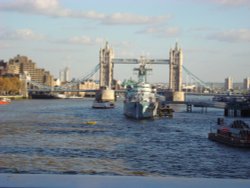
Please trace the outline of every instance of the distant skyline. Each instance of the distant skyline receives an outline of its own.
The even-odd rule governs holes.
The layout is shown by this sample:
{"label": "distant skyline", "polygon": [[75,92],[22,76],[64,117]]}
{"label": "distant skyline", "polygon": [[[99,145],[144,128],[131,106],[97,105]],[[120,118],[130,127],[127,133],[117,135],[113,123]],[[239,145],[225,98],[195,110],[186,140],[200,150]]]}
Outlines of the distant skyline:
{"label": "distant skyline", "polygon": [[[250,77],[250,0],[185,0],[181,1],[175,0],[128,0],[124,1],[110,0],[72,0],[0,0],[0,59],[7,61],[18,54],[27,56],[35,62],[39,68],[44,68],[52,73],[55,77],[59,77],[59,71],[67,66],[71,69],[72,77],[79,78],[89,73],[99,62],[99,50],[107,40],[114,50],[116,58],[139,58],[143,55],[149,58],[156,58],[169,59],[169,49],[177,42],[183,51],[184,66],[205,82],[224,82],[226,77],[231,77],[234,82],[243,82],[243,78]],[[168,65],[152,65],[153,71],[148,80],[152,82],[168,82]],[[115,78],[121,80],[135,77],[132,70],[136,65],[115,65]]]}

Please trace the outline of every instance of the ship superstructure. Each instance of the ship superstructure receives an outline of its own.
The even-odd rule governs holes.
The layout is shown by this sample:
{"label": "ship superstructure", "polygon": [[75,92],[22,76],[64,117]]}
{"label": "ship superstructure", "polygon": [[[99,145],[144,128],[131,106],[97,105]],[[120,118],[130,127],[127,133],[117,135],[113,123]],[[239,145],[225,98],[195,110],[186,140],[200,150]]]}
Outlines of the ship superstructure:
{"label": "ship superstructure", "polygon": [[152,118],[156,116],[157,116],[157,111],[159,103],[156,93],[156,89],[151,86],[152,85],[147,82],[147,75],[148,71],[152,71],[152,69],[148,68],[146,68],[146,63],[145,59],[142,58],[140,63],[139,68],[136,68],[133,70],[138,72],[138,82],[135,84],[127,87],[127,89],[124,102],[124,115],[131,118],[140,119]]}

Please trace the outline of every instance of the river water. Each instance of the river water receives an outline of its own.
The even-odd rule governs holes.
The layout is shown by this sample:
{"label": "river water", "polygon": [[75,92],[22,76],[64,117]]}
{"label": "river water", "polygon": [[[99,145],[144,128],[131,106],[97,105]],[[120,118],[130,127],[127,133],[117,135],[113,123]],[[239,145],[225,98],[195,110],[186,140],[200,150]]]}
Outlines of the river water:
{"label": "river water", "polygon": [[[123,106],[122,101],[117,101],[116,108],[105,110],[91,109],[92,99],[69,99],[67,100],[26,100],[14,101],[9,105],[0,105],[0,173],[77,174],[119,175],[164,176],[204,177],[213,178],[250,178],[250,150],[230,147],[208,140],[207,136],[211,126],[217,123],[217,117],[222,117],[224,111],[216,109],[208,109],[208,113],[201,113],[201,109],[197,108],[191,113],[185,112],[185,106],[174,106],[175,112],[173,118],[164,118],[152,120],[135,121],[124,117],[122,110]],[[86,121],[96,121],[96,125],[87,125]],[[250,124],[250,119],[243,120]],[[233,119],[226,119],[229,123]]]}

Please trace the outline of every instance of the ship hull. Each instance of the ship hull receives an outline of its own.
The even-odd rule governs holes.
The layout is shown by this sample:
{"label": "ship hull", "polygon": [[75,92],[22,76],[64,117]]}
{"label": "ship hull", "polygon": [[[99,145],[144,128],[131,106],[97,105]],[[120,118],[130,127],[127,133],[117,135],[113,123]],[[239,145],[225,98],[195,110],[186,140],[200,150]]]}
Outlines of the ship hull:
{"label": "ship hull", "polygon": [[146,119],[155,118],[153,117],[157,116],[157,103],[152,103],[134,102],[124,102],[124,115],[130,118],[137,119]]}
{"label": "ship hull", "polygon": [[29,96],[33,99],[56,99],[54,95],[48,94],[32,94]]}
{"label": "ship hull", "polygon": [[67,97],[57,96],[59,95],[47,94],[32,94],[29,96],[33,99],[63,99]]}
{"label": "ship hull", "polygon": [[229,136],[222,135],[215,133],[210,133],[209,132],[208,137],[210,140],[218,142],[224,144],[235,147],[246,148],[250,148],[250,140],[246,140],[235,138],[233,138]]}

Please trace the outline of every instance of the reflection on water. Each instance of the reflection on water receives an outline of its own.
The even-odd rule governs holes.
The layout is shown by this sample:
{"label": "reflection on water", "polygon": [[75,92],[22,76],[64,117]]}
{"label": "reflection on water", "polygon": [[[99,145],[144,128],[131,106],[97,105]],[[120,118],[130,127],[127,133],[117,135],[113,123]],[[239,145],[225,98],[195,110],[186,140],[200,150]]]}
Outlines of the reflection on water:
{"label": "reflection on water", "polygon": [[[205,114],[200,113],[200,109],[196,109],[193,113],[185,113],[185,106],[175,106],[174,118],[170,119],[165,118],[161,119],[142,121],[136,121],[125,118],[122,113],[122,102],[118,100],[116,109],[102,110],[91,109],[92,99],[76,99],[74,100],[31,100],[15,101],[11,104],[6,106],[0,106],[0,173],[30,173],[85,174],[120,175],[177,176],[196,177],[244,178],[250,178],[250,150],[228,147],[208,140],[207,136],[210,126],[216,123],[216,119],[224,113],[220,110],[211,109]],[[96,125],[86,125],[86,121],[96,121]],[[244,120],[249,123],[249,119]]]}

